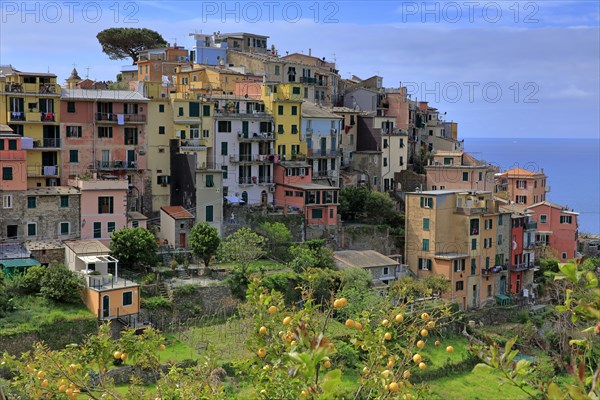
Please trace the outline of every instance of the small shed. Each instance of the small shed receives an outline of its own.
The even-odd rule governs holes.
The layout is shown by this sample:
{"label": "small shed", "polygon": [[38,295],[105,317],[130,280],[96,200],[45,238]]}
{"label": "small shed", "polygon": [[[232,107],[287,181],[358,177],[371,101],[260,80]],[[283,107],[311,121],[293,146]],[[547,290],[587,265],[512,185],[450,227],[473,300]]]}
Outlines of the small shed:
{"label": "small shed", "polygon": [[402,266],[399,262],[376,251],[372,250],[365,250],[361,251],[355,250],[334,251],[334,260],[335,264],[338,269],[355,268],[362,268],[370,272],[375,287],[383,287],[387,286],[393,281],[402,276],[403,272]]}
{"label": "small shed", "polygon": [[166,206],[160,208],[160,229],[159,238],[167,241],[168,244],[176,248],[186,248],[188,244],[188,239],[190,232],[194,225],[195,220],[195,216],[187,210],[181,206]]}

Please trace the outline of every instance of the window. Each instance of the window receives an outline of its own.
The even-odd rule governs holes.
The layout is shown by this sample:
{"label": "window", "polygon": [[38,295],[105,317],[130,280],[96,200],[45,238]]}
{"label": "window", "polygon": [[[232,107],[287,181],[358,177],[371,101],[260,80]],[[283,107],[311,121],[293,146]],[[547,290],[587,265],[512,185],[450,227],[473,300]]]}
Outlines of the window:
{"label": "window", "polygon": [[13,180],[13,168],[11,167],[3,167],[2,170],[2,179],[5,180]]}
{"label": "window", "polygon": [[526,204],[527,202],[527,196],[522,196],[518,195],[517,194],[516,199],[517,204]]}
{"label": "window", "polygon": [[211,205],[205,207],[206,222],[213,222],[213,206]]}
{"label": "window", "polygon": [[34,196],[28,196],[27,201],[27,208],[32,209],[36,208],[36,197]]}
{"label": "window", "polygon": [[431,259],[428,259],[418,258],[418,269],[421,270],[427,270],[431,271],[432,267],[432,263]]}
{"label": "window", "polygon": [[298,130],[297,125],[291,125],[291,133],[293,134],[297,134],[298,132]]}
{"label": "window", "polygon": [[12,195],[4,195],[3,198],[3,208],[8,209],[12,208],[12,199],[13,201]]}
{"label": "window", "polygon": [[[300,95],[300,87],[294,86],[292,89],[292,94],[296,95]],[[291,114],[294,115],[296,114]]]}
{"label": "window", "polygon": [[454,272],[460,272],[464,270],[465,268],[465,260],[463,259],[460,260],[456,259],[453,262]]}
{"label": "window", "polygon": [[476,273],[477,266],[476,261],[476,259],[472,258],[471,261],[471,275],[475,275]]}
{"label": "window", "polygon": [[114,211],[114,198],[111,196],[105,196],[103,197],[99,197],[98,200],[98,213],[101,214],[112,214]]}
{"label": "window", "polygon": [[432,208],[433,206],[433,198],[429,197],[420,197],[420,207],[423,208]]}
{"label": "window", "polygon": [[218,121],[218,123],[217,128],[219,132],[231,132],[231,121]]}
{"label": "window", "polygon": [[210,107],[211,109],[210,105],[203,105],[203,116],[207,117],[210,116]]}
{"label": "window", "polygon": [[223,179],[228,179],[228,170],[227,166],[221,166],[221,169],[223,173]]}
{"label": "window", "polygon": [[68,113],[72,113],[76,112],[75,102],[69,101],[67,103],[67,111]]}
{"label": "window", "polygon": [[113,136],[113,134],[112,127],[98,127],[98,137],[101,138],[112,138]]}
{"label": "window", "polygon": [[206,187],[214,187],[214,180],[213,175],[206,175]]}
{"label": "window", "polygon": [[443,161],[443,164],[446,165],[452,165],[453,163],[453,158],[451,157],[445,157]]}
{"label": "window", "polygon": [[298,111],[297,106],[292,106],[291,109],[291,115],[293,115],[293,116],[297,115]]}
{"label": "window", "polygon": [[279,105],[278,108],[278,115],[283,115],[284,113],[284,107],[281,105]]}
{"label": "window", "polygon": [[385,167],[389,166],[388,165],[387,157],[383,157],[383,166]]}
{"label": "window", "polygon": [[388,275],[389,273],[389,267],[383,267],[383,271],[382,275]]}
{"label": "window", "polygon": [[0,150],[4,150],[4,143],[5,141],[0,139]]}
{"label": "window", "polygon": [[200,115],[200,104],[197,102],[190,102],[189,105],[189,116],[192,117],[199,117]]}
{"label": "window", "polygon": [[165,134],[165,126],[159,126],[158,131],[159,134]]}
{"label": "window", "polygon": [[429,239],[423,239],[422,242],[422,250],[425,251],[429,251]]}
{"label": "window", "polygon": [[116,228],[116,223],[114,222],[108,222],[107,225],[107,232],[110,233],[114,232]]}
{"label": "window", "polygon": [[124,131],[124,144],[127,145],[137,145],[138,143],[138,135],[137,128],[125,128]]}
{"label": "window", "polygon": [[527,182],[524,180],[517,180],[517,188],[520,189],[526,189],[527,187]]}
{"label": "window", "polygon": [[280,67],[279,65],[275,65],[274,72],[275,75],[280,75]]}
{"label": "window", "polygon": [[564,251],[561,255],[562,260],[563,259],[566,259],[567,257],[567,253],[565,252]]}
{"label": "window", "polygon": [[93,237],[96,238],[101,238],[102,236],[102,227],[101,229],[102,223],[100,222],[94,222],[93,225]]}
{"label": "window", "polygon": [[500,226],[504,225],[503,224],[503,216],[501,215],[499,215],[498,224]]}
{"label": "window", "polygon": [[69,207],[69,197],[65,195],[61,196],[60,197],[60,206],[61,208],[65,208]]}
{"label": "window", "polygon": [[317,209],[312,209],[311,218],[314,219],[319,219],[323,218],[323,210],[319,208],[315,208]]}
{"label": "window", "polygon": [[562,215],[564,216],[560,216],[560,224],[571,224],[572,222],[572,216],[566,216]]}
{"label": "window", "polygon": [[221,155],[228,155],[228,142],[221,142]]}
{"label": "window", "polygon": [[68,222],[62,222],[59,224],[60,234],[61,235],[69,235],[70,231],[70,223]]}
{"label": "window", "polygon": [[462,181],[469,181],[469,173],[467,172],[463,172],[462,175]]}
{"label": "window", "polygon": [[78,150],[74,149],[70,149],[72,150],[69,150],[69,162],[72,163],[77,163],[79,162],[78,157]]}
{"label": "window", "polygon": [[139,227],[139,221],[136,220],[132,222],[132,227],[137,228],[135,227]]}
{"label": "window", "polygon": [[455,290],[458,291],[462,291],[464,288],[464,282],[462,281],[457,281],[455,286]]}
{"label": "window", "polygon": [[285,196],[288,197],[292,197],[293,195],[293,191],[287,190],[285,192]]}
{"label": "window", "polygon": [[485,224],[485,228],[486,230],[493,229],[493,220],[491,219],[486,219],[484,223]]}
{"label": "window", "polygon": [[543,224],[547,223],[547,215],[542,214],[541,216],[540,214],[540,223]]}
{"label": "window", "polygon": [[334,211],[331,207],[329,210],[329,218],[332,219],[334,218]]}
{"label": "window", "polygon": [[479,232],[479,219],[471,219],[470,222],[470,229],[469,231],[471,235],[477,235]]}
{"label": "window", "polygon": [[471,250],[476,250],[477,248],[477,239],[475,238],[471,240]]}
{"label": "window", "polygon": [[304,89],[304,96],[303,96],[305,99],[309,97],[308,89],[306,86]]}
{"label": "window", "polygon": [[27,235],[30,236],[36,236],[37,234],[37,228],[36,223],[28,223],[27,226]]}
{"label": "window", "polygon": [[8,140],[8,150],[17,150],[17,141],[15,140]]}
{"label": "window", "polygon": [[492,295],[492,285],[488,285],[487,288],[487,297],[491,297]]}
{"label": "window", "polygon": [[66,137],[75,137],[79,138],[82,137],[82,127],[80,126],[66,126]]}
{"label": "window", "polygon": [[178,116],[184,116],[184,111],[183,107],[179,107],[178,110]]}
{"label": "window", "polygon": [[429,218],[424,218],[423,221],[423,230],[429,230],[430,222]]}
{"label": "window", "polygon": [[159,107],[159,112],[162,113],[165,111],[165,108],[163,104],[160,104]]}
{"label": "window", "polygon": [[126,292],[123,292],[122,295],[122,301],[123,306],[128,306],[133,304],[133,299],[132,292],[130,291]]}

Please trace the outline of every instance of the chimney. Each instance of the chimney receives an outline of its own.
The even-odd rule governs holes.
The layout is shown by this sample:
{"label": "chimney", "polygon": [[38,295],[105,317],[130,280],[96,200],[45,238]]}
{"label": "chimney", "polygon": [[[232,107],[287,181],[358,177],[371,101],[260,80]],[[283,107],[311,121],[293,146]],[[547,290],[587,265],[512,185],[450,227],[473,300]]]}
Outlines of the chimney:
{"label": "chimney", "polygon": [[310,47],[308,50],[308,56],[312,56],[312,50]]}

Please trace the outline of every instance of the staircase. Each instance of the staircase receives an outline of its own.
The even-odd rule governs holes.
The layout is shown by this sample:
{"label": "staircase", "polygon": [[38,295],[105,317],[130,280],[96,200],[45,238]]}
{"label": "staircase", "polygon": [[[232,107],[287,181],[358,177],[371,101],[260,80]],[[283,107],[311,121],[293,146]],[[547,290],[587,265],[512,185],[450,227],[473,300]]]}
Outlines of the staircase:
{"label": "staircase", "polygon": [[171,300],[169,291],[165,283],[164,282],[160,282],[158,285],[159,295],[166,299]]}
{"label": "staircase", "polygon": [[180,279],[191,279],[190,274],[189,276],[188,270],[184,268],[181,268],[177,270],[179,280]]}

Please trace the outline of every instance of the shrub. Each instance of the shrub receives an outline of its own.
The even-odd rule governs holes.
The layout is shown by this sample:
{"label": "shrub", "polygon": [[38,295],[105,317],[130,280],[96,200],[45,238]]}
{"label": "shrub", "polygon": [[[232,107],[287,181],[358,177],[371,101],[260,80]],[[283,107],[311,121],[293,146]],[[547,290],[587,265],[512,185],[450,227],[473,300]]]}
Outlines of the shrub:
{"label": "shrub", "polygon": [[28,268],[19,284],[19,288],[22,293],[27,294],[32,294],[39,293],[41,289],[41,282],[43,278],[46,273],[46,268],[39,266],[33,266]]}
{"label": "shrub", "polygon": [[163,297],[159,296],[154,296],[156,297],[151,297],[146,299],[142,299],[142,306],[149,310],[168,309],[172,308],[172,303],[167,299]]}
{"label": "shrub", "polygon": [[40,292],[45,298],[59,302],[66,303],[76,303],[81,302],[81,292],[84,287],[83,279],[79,277],[76,273],[69,270],[62,264],[53,264],[48,267],[46,272],[41,281],[41,287]]}

